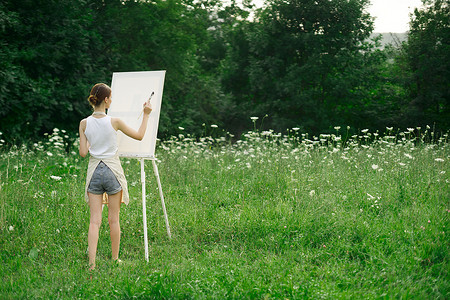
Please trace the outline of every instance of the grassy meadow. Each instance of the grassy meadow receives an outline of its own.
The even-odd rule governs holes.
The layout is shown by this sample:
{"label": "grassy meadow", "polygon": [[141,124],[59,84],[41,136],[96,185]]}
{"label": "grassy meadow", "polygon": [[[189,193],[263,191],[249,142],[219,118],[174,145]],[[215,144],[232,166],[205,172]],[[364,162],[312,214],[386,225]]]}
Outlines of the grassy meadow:
{"label": "grassy meadow", "polygon": [[372,133],[364,130],[350,136],[347,129],[336,127],[336,133],[311,137],[295,128],[283,134],[254,130],[235,141],[225,132],[220,138],[217,127],[208,136],[195,138],[180,131],[180,135],[157,145],[158,166],[172,233],[171,240],[167,236],[156,182],[150,160],[146,164],[147,212],[150,262],[144,260],[140,167],[138,160],[121,159],[128,182],[131,202],[121,210],[121,264],[112,263],[106,206],[99,240],[96,271],[88,272],[87,236],[90,210],[84,200],[84,187],[88,159],[81,158],[75,145],[66,152],[68,138],[65,133],[56,129],[44,142],[27,147],[0,148],[0,299],[40,298],[87,298],[254,299],[329,299],[380,298],[445,299],[450,297],[449,269],[450,163],[450,142],[447,134],[438,136],[426,128],[411,128],[404,132],[389,128],[383,133]]}

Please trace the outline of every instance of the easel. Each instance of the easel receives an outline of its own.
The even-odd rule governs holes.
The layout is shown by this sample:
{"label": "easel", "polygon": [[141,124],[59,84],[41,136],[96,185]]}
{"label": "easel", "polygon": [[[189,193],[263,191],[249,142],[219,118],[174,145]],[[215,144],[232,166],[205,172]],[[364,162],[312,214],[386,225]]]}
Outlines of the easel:
{"label": "easel", "polygon": [[[155,176],[157,180],[158,188],[161,201],[162,209],[164,214],[164,218],[167,232],[169,239],[171,238],[171,234],[170,229],[167,212],[166,210],[164,198],[158,169],[156,163],[156,157],[150,157],[146,158],[140,157],[141,174],[142,194],[143,223],[144,234],[145,258],[147,262],[149,261],[148,238],[147,218],[146,213],[146,180],[145,182],[146,175],[144,167],[145,165],[145,160],[151,160],[153,167]],[[134,158],[138,157],[126,155],[121,155],[121,157]],[[102,210],[103,212],[104,205],[102,205]]]}
{"label": "easel", "polygon": [[[142,196],[143,221],[144,233],[145,254],[145,258],[147,262],[149,261],[148,240],[147,226],[146,205],[146,185],[145,178],[146,176],[144,168],[146,158],[140,158],[141,172]],[[157,180],[158,187],[161,200],[162,207],[164,215],[165,223],[168,236],[171,238],[170,228],[166,208],[160,180],[158,169],[156,163],[156,157],[151,157],[147,160],[152,160],[153,167],[155,176]]]}

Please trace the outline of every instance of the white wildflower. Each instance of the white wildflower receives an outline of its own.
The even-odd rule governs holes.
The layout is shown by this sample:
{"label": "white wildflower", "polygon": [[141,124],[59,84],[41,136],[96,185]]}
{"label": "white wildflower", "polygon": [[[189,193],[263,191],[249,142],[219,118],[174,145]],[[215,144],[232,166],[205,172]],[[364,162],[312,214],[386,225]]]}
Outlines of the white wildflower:
{"label": "white wildflower", "polygon": [[311,190],[309,193],[309,194],[312,198],[315,194],[315,190]]}
{"label": "white wildflower", "polygon": [[407,128],[408,132],[413,132],[414,130],[414,128]]}
{"label": "white wildflower", "polygon": [[62,179],[62,177],[58,176],[51,175],[50,178],[58,181]]}
{"label": "white wildflower", "polygon": [[293,127],[295,128],[292,128],[292,130],[297,131],[301,129],[297,127]]}
{"label": "white wildflower", "polygon": [[259,117],[250,117],[251,120],[255,121],[259,119]]}
{"label": "white wildflower", "polygon": [[440,158],[436,158],[435,161],[438,162],[444,162],[444,159]]}
{"label": "white wildflower", "polygon": [[370,130],[368,129],[364,129],[360,131],[363,133],[366,133]]}
{"label": "white wildflower", "polygon": [[334,129],[336,130],[340,130],[342,128],[339,126],[335,126]]}
{"label": "white wildflower", "polygon": [[179,130],[184,130],[186,128],[179,126],[181,127],[178,127]]}
{"label": "white wildflower", "polygon": [[49,152],[47,152],[48,157],[49,156],[53,156],[53,153]]}
{"label": "white wildflower", "polygon": [[218,128],[218,126],[214,124],[212,124],[211,127],[214,128]]}
{"label": "white wildflower", "polygon": [[385,128],[389,131],[392,131],[393,129],[393,127],[387,127]]}
{"label": "white wildflower", "polygon": [[409,155],[411,154],[405,153],[404,155],[410,159],[413,159],[413,156]]}
{"label": "white wildflower", "polygon": [[376,170],[379,169],[379,166],[375,164],[372,164],[372,169]]}
{"label": "white wildflower", "polygon": [[9,227],[9,231],[13,231],[14,229],[14,228],[11,224]]}

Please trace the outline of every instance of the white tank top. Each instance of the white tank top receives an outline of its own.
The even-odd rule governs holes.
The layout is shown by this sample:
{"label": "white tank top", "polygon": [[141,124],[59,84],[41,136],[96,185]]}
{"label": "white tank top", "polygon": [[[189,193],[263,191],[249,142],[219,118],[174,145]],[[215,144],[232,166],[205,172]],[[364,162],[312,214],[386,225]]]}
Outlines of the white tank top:
{"label": "white tank top", "polygon": [[101,159],[114,157],[116,154],[118,149],[117,138],[117,132],[113,127],[111,123],[111,117],[107,116],[100,118],[95,118],[92,116],[88,116],[86,124],[85,134],[90,145],[89,151],[90,155],[96,158]]}

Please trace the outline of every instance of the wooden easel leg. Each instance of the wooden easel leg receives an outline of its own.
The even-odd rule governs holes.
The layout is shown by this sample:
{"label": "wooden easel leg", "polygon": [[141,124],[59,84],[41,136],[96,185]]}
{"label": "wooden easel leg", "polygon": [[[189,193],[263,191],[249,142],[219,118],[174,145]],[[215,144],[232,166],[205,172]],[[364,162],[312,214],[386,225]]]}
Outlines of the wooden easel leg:
{"label": "wooden easel leg", "polygon": [[165,222],[168,236],[171,238],[171,234],[170,229],[165,203],[161,185],[158,169],[155,160],[152,160],[152,162],[154,170],[155,175],[157,180],[159,192],[161,200],[162,207],[164,215]]}
{"label": "wooden easel leg", "polygon": [[143,218],[144,235],[145,253],[145,258],[148,263],[149,260],[148,242],[147,227],[146,204],[146,197],[145,180],[144,159],[141,159],[141,173],[142,193],[142,198]]}

